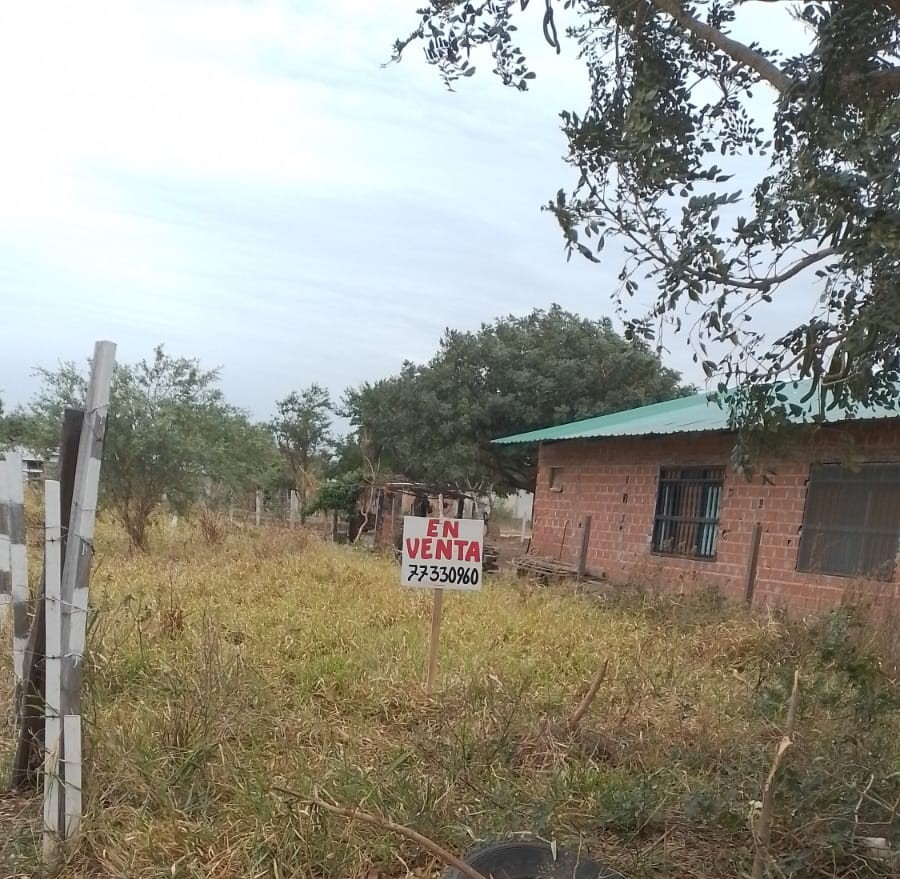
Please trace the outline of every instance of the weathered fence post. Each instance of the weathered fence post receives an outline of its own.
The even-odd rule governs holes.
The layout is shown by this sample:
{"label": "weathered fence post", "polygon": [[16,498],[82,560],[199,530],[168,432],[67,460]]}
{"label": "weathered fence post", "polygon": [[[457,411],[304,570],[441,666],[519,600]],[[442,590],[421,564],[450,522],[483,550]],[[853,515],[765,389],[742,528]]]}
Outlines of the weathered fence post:
{"label": "weathered fence post", "polygon": [[6,473],[7,463],[5,459],[0,459],[0,628],[4,628],[9,624],[11,600],[10,544],[9,535],[8,500],[7,480]]}
{"label": "weathered fence post", "polygon": [[63,718],[63,750],[65,765],[65,796],[64,811],[66,840],[70,840],[78,834],[82,812],[82,791],[83,787],[82,772],[81,714],[66,714]]}
{"label": "weathered fence post", "polygon": [[[76,834],[80,817],[81,778],[80,729],[81,687],[86,634],[88,594],[101,461],[116,346],[111,341],[96,342],[79,445],[71,517],[61,587],[63,610],[63,653],[61,706],[63,718],[63,755],[66,791],[66,838]],[[75,803],[80,807],[77,815],[73,810]]]}
{"label": "weathered fence post", "polygon": [[[37,600],[34,619],[25,653],[24,697],[21,708],[17,747],[11,774],[10,785],[12,789],[23,789],[28,783],[36,784],[38,771],[44,759],[45,634],[46,630],[44,592],[45,570]],[[60,573],[65,552],[74,488],[75,469],[84,411],[80,409],[67,408],[64,414],[59,452],[58,473],[61,496],[61,527],[62,533],[58,558]]]}
{"label": "weathered fence post", "polygon": [[11,452],[6,454],[6,469],[8,517],[8,528],[10,547],[11,592],[13,621],[13,652],[17,710],[22,697],[25,649],[28,637],[28,603],[29,597],[24,502],[24,473],[21,454]]}
{"label": "weathered fence post", "polygon": [[296,527],[297,516],[299,507],[299,496],[296,489],[291,489],[289,499],[289,518],[290,526],[292,529]]}
{"label": "weathered fence post", "polygon": [[756,522],[754,528],[750,544],[750,550],[745,578],[745,584],[744,597],[745,601],[748,606],[752,605],[753,598],[757,576],[759,556],[763,527],[761,522]]}
{"label": "weathered fence post", "polygon": [[257,489],[255,497],[255,523],[257,528],[259,528],[261,524],[262,512],[262,490]]}
{"label": "weathered fence post", "polygon": [[60,839],[60,808],[64,807],[65,795],[60,774],[61,700],[62,620],[61,593],[61,551],[62,537],[60,499],[60,483],[48,480],[44,483],[45,497],[45,522],[44,609],[46,654],[45,665],[46,694],[45,699],[45,729],[46,757],[44,763],[44,813],[43,856],[46,864],[55,860]]}
{"label": "weathered fence post", "polygon": [[580,579],[584,577],[587,569],[587,559],[590,542],[590,537],[592,518],[589,514],[583,518],[582,527],[582,537],[579,552],[577,566],[577,578]]}

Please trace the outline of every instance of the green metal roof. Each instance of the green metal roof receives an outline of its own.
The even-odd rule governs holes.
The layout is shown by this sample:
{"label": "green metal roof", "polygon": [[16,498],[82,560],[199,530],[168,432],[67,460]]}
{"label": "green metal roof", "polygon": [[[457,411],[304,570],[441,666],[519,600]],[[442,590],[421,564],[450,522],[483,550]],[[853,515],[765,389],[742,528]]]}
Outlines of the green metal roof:
{"label": "green metal roof", "polygon": [[[719,407],[715,394],[702,393],[691,396],[501,438],[493,441],[498,444],[546,442],[585,438],[660,435],[688,432],[728,431],[728,406]],[[801,415],[789,419],[796,423],[811,423],[819,408],[818,394],[805,403],[801,402],[809,390],[809,382],[787,383],[782,392],[787,398],[786,406],[793,404],[801,405],[805,411]],[[874,406],[852,413],[841,407],[827,408],[823,414],[826,422],[900,417],[900,410]]]}

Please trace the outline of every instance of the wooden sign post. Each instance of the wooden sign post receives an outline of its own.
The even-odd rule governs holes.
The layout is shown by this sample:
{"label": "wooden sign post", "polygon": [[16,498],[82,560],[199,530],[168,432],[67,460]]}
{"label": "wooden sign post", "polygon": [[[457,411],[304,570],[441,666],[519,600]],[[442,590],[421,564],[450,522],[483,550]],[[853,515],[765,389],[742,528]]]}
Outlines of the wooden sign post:
{"label": "wooden sign post", "polygon": [[440,632],[444,589],[477,591],[481,586],[484,530],[483,519],[452,519],[405,516],[404,521],[401,574],[401,585],[412,588],[429,588],[434,590],[429,654],[425,688],[428,695],[432,694],[437,673]]}
{"label": "wooden sign post", "polygon": [[[430,697],[433,692],[439,657],[440,629],[442,620],[443,594],[443,588],[434,588],[433,593],[433,599],[431,628],[429,640],[429,652],[425,688],[426,695]],[[444,495],[439,494],[439,521],[444,520]]]}
{"label": "wooden sign post", "polygon": [[440,631],[444,590],[436,587],[433,591],[433,601],[428,662],[425,687],[426,694],[430,696],[433,691],[438,666]]}

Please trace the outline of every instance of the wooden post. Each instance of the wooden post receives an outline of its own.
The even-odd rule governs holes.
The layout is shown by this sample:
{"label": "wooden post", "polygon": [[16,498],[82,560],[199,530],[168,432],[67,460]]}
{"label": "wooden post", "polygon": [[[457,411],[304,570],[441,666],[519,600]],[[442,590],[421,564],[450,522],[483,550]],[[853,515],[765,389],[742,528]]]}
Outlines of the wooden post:
{"label": "wooden post", "polygon": [[88,592],[102,453],[115,351],[113,342],[96,342],[76,463],[72,505],[61,586],[63,609],[63,645],[64,649],[62,706],[64,714],[80,714],[80,690],[82,665],[86,634]]}
{"label": "wooden post", "polygon": [[561,561],[565,545],[566,538],[569,524],[569,520],[567,519],[564,524],[564,527],[560,543],[560,547],[558,556],[558,560]]}
{"label": "wooden post", "polygon": [[395,488],[392,497],[392,521],[391,548],[392,550],[402,542],[403,521],[403,510],[404,496],[401,490]]}
{"label": "wooden post", "polygon": [[65,795],[60,772],[62,625],[61,600],[61,550],[62,536],[60,506],[60,483],[48,480],[44,483],[45,501],[45,587],[44,606],[46,657],[45,672],[46,688],[45,711],[45,730],[46,756],[44,764],[44,809],[43,858],[45,863],[50,863],[56,859],[60,835],[60,808],[64,807]]}
{"label": "wooden post", "polygon": [[755,588],[762,531],[762,522],[756,522],[751,540],[745,583],[745,602],[749,607],[752,603]]}
{"label": "wooden post", "polygon": [[433,592],[433,602],[428,662],[425,691],[428,696],[432,694],[437,673],[441,622],[442,618],[443,589],[437,587]]}
{"label": "wooden post", "polygon": [[6,463],[8,522],[10,549],[11,594],[13,619],[13,653],[17,711],[22,699],[23,691],[25,648],[27,643],[29,626],[28,613],[29,589],[24,504],[24,474],[21,454],[11,452],[6,454]]}
{"label": "wooden post", "polygon": [[520,544],[524,544],[526,540],[527,519],[523,512],[521,519],[520,540]]}
{"label": "wooden post", "polygon": [[7,484],[6,470],[7,464],[5,459],[0,459],[0,629],[4,629],[9,623],[11,602],[12,604],[11,589],[10,552],[8,509]]}
{"label": "wooden post", "polygon": [[579,580],[584,577],[586,572],[592,517],[588,515],[583,518],[581,542],[579,552],[577,571],[577,576]]}
{"label": "wooden post", "polygon": [[88,596],[101,463],[116,346],[111,341],[96,342],[79,445],[70,522],[61,586],[63,613],[63,650],[61,708],[63,719],[63,737],[62,752],[66,789],[66,838],[77,832],[80,815],[81,785],[81,738],[80,719],[82,672],[87,626]]}
{"label": "wooden post", "polygon": [[376,541],[379,533],[379,529],[383,523],[384,492],[380,489],[372,488],[372,495],[374,498],[374,519],[372,531],[373,535],[373,546]]}
{"label": "wooden post", "polygon": [[255,523],[257,528],[261,527],[262,507],[262,491],[257,488],[255,499]]}
{"label": "wooden post", "polygon": [[[44,587],[47,572],[45,568],[36,605],[35,615],[25,653],[24,696],[20,718],[17,747],[9,783],[12,789],[22,789],[29,784],[36,784],[38,771],[44,759],[45,634],[46,630],[45,616]],[[66,409],[63,420],[58,467],[61,497],[61,536],[58,560],[61,574],[61,562],[65,555],[74,488],[75,470],[84,411],[79,409]]]}
{"label": "wooden post", "polygon": [[299,505],[299,497],[296,489],[291,489],[289,497],[289,520],[291,529],[296,528],[297,517]]}
{"label": "wooden post", "polygon": [[64,751],[65,759],[65,839],[70,840],[78,835],[82,811],[83,788],[82,777],[81,716],[77,714],[63,716]]}
{"label": "wooden post", "polygon": [[[444,590],[436,587],[433,591],[433,602],[431,626],[429,644],[429,653],[425,689],[427,696],[432,694],[437,673],[439,653],[440,631],[442,616],[443,594]],[[443,494],[439,494],[439,520],[444,519],[444,499]]]}

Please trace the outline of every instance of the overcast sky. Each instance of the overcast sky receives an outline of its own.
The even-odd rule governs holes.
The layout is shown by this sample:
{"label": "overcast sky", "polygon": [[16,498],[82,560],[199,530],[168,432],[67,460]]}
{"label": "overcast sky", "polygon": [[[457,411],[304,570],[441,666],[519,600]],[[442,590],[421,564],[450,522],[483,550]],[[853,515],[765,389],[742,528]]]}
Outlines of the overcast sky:
{"label": "overcast sky", "polygon": [[[522,313],[555,302],[590,317],[612,314],[609,299],[620,264],[613,258],[600,268],[575,259],[566,264],[558,228],[540,206],[573,179],[565,165],[557,112],[585,105],[586,79],[570,44],[559,58],[540,39],[540,10],[529,9],[522,37],[539,77],[526,95],[502,87],[483,58],[480,73],[449,94],[416,50],[402,64],[383,67],[394,38],[413,29],[417,0],[252,0],[84,0],[68,3],[5,3],[0,14],[0,75],[4,131],[0,154],[0,399],[24,403],[35,390],[32,367],[87,357],[96,338],[113,339],[122,361],[138,361],[162,341],[170,353],[198,356],[206,366],[223,366],[223,386],[229,399],[263,419],[272,413],[274,400],[315,380],[339,395],[346,386],[393,373],[404,359],[424,360],[434,352],[443,327],[472,328],[503,313]],[[668,363],[700,381],[684,345],[674,343]],[[750,24],[761,31],[771,28],[771,13]]]}

